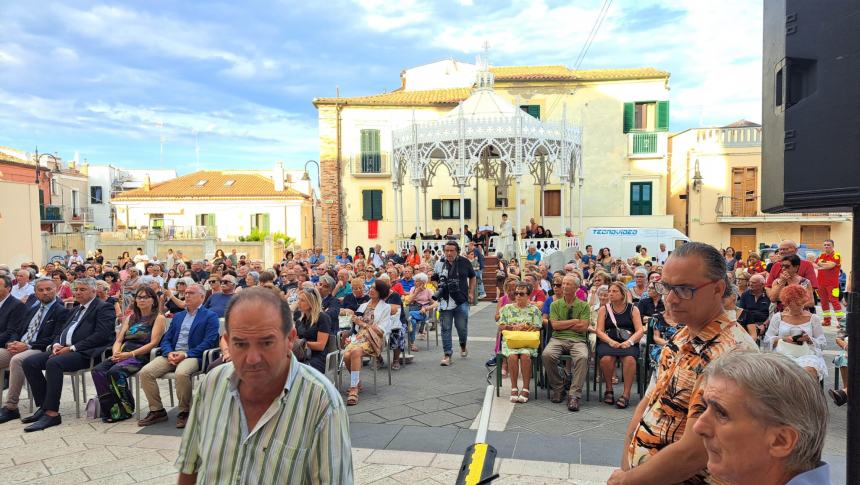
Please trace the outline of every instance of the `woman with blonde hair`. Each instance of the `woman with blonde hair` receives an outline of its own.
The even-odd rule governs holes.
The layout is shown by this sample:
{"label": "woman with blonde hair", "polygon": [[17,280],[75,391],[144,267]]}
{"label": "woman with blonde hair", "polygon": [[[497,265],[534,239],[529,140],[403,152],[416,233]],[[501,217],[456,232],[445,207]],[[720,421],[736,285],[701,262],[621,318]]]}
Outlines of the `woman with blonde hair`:
{"label": "woman with blonde hair", "polygon": [[[607,389],[604,395],[604,403],[623,409],[627,407],[636,373],[636,360],[639,355],[639,349],[638,342],[644,333],[640,314],[638,309],[629,300],[626,287],[622,282],[611,282],[608,290],[609,302],[599,309],[596,332],[598,341],[596,350],[604,380],[607,384]],[[616,402],[611,384],[615,369],[616,359],[620,359],[622,364],[623,391],[622,395]]]}
{"label": "woman with blonde hair", "polygon": [[[325,373],[325,366],[326,352],[332,328],[330,317],[322,311],[322,299],[318,291],[313,288],[305,288],[298,292],[297,307],[294,317],[298,340],[294,349],[299,350],[297,357],[321,373]],[[311,352],[307,358],[307,350]]]}

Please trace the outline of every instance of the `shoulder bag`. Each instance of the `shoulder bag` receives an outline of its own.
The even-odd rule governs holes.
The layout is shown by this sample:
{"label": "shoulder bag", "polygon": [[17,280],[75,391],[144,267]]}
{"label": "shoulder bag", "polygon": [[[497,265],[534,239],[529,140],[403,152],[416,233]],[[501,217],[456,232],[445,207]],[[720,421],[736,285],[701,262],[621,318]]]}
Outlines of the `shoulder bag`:
{"label": "shoulder bag", "polygon": [[[607,303],[605,307],[608,315],[613,323],[614,329],[608,329],[612,332],[608,331],[606,332],[608,336],[617,342],[623,342],[628,340],[631,336],[632,332],[626,329],[620,329],[617,324],[617,320],[616,319],[610,303]],[[626,306],[625,309],[626,312]]]}
{"label": "shoulder bag", "polygon": [[801,345],[786,342],[781,339],[778,341],[774,351],[794,359],[811,355],[814,355],[814,352],[809,344],[799,344]]}

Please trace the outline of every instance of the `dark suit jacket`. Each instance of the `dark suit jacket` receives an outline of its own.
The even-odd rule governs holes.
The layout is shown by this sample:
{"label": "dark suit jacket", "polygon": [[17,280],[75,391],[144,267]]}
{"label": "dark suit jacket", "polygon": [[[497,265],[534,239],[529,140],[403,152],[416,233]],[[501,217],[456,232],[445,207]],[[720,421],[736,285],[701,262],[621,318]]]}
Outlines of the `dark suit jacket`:
{"label": "dark suit jacket", "polygon": [[[198,363],[202,363],[203,352],[217,346],[219,338],[219,319],[217,314],[201,306],[194,317],[189,334],[187,357],[198,359]],[[160,346],[164,356],[175,350],[183,320],[187,314],[185,310],[174,315],[169,328],[163,337]]]}
{"label": "dark suit jacket", "polygon": [[[98,354],[115,340],[115,327],[116,315],[114,306],[105,302],[98,298],[94,298],[85,312],[74,332],[71,339],[71,345],[75,346],[75,351],[89,357]],[[60,330],[55,333],[54,343],[61,343],[61,339],[64,332],[73,322],[74,310]]]}
{"label": "dark suit jacket", "polygon": [[[63,328],[71,312],[70,310],[66,309],[63,303],[58,297],[43,318],[42,323],[35,337],[29,342],[23,342],[30,345],[33,350],[45,351],[52,344],[59,329]],[[39,308],[39,304],[29,307],[19,320],[14,334],[9,341],[21,341],[28,329],[30,321],[34,318]]]}
{"label": "dark suit jacket", "polygon": [[0,347],[5,347],[6,343],[12,340],[12,335],[16,333],[19,322],[23,314],[26,313],[26,306],[17,299],[9,295],[0,307]]}

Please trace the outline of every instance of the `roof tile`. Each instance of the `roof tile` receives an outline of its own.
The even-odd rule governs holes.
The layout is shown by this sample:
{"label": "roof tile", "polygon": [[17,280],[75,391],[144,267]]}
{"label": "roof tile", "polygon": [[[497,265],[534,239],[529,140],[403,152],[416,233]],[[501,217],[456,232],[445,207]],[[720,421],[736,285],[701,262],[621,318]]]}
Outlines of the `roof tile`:
{"label": "roof tile", "polygon": [[[162,199],[179,200],[193,199],[198,200],[262,199],[283,198],[288,199],[309,198],[308,195],[287,186],[283,192],[275,191],[272,179],[260,172],[244,171],[198,171],[165,182],[154,184],[149,189],[139,188],[118,194],[112,200],[119,201],[154,200]],[[203,184],[198,186],[198,181],[207,181]],[[234,183],[228,184],[231,179]]]}

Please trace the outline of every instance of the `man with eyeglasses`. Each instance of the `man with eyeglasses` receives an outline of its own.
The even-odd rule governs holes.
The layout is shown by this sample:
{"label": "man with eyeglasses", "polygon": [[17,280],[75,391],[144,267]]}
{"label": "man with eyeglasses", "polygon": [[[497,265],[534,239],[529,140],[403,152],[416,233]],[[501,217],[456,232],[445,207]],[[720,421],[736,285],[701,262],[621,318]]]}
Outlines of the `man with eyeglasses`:
{"label": "man with eyeglasses", "polygon": [[227,305],[234,294],[236,287],[236,279],[233,275],[227,274],[220,278],[220,292],[216,293],[212,293],[203,305],[203,307],[215,313],[219,319],[225,316]]}
{"label": "man with eyeglasses", "polygon": [[[783,240],[779,245],[778,249],[779,253],[779,258],[770,268],[767,281],[765,287],[771,288],[775,280],[779,279],[782,272],[782,259],[788,256],[797,255],[797,244],[792,240]],[[797,274],[802,277],[808,279],[813,289],[818,289],[819,286],[817,277],[813,263],[801,258],[800,265]],[[814,308],[811,309],[814,313]]]}
{"label": "man with eyeglasses", "polygon": [[627,428],[627,445],[622,455],[621,468],[611,475],[608,484],[643,483],[709,483],[710,476],[707,470],[708,455],[701,439],[692,428],[705,410],[703,402],[703,375],[707,365],[721,355],[736,350],[758,351],[756,344],[742,327],[728,318],[723,309],[722,299],[730,292],[725,259],[717,249],[704,243],[688,242],[674,251],[667,261],[660,281],[654,283],[655,290],[662,295],[668,311],[678,323],[685,325],[663,349],[656,373]]}

